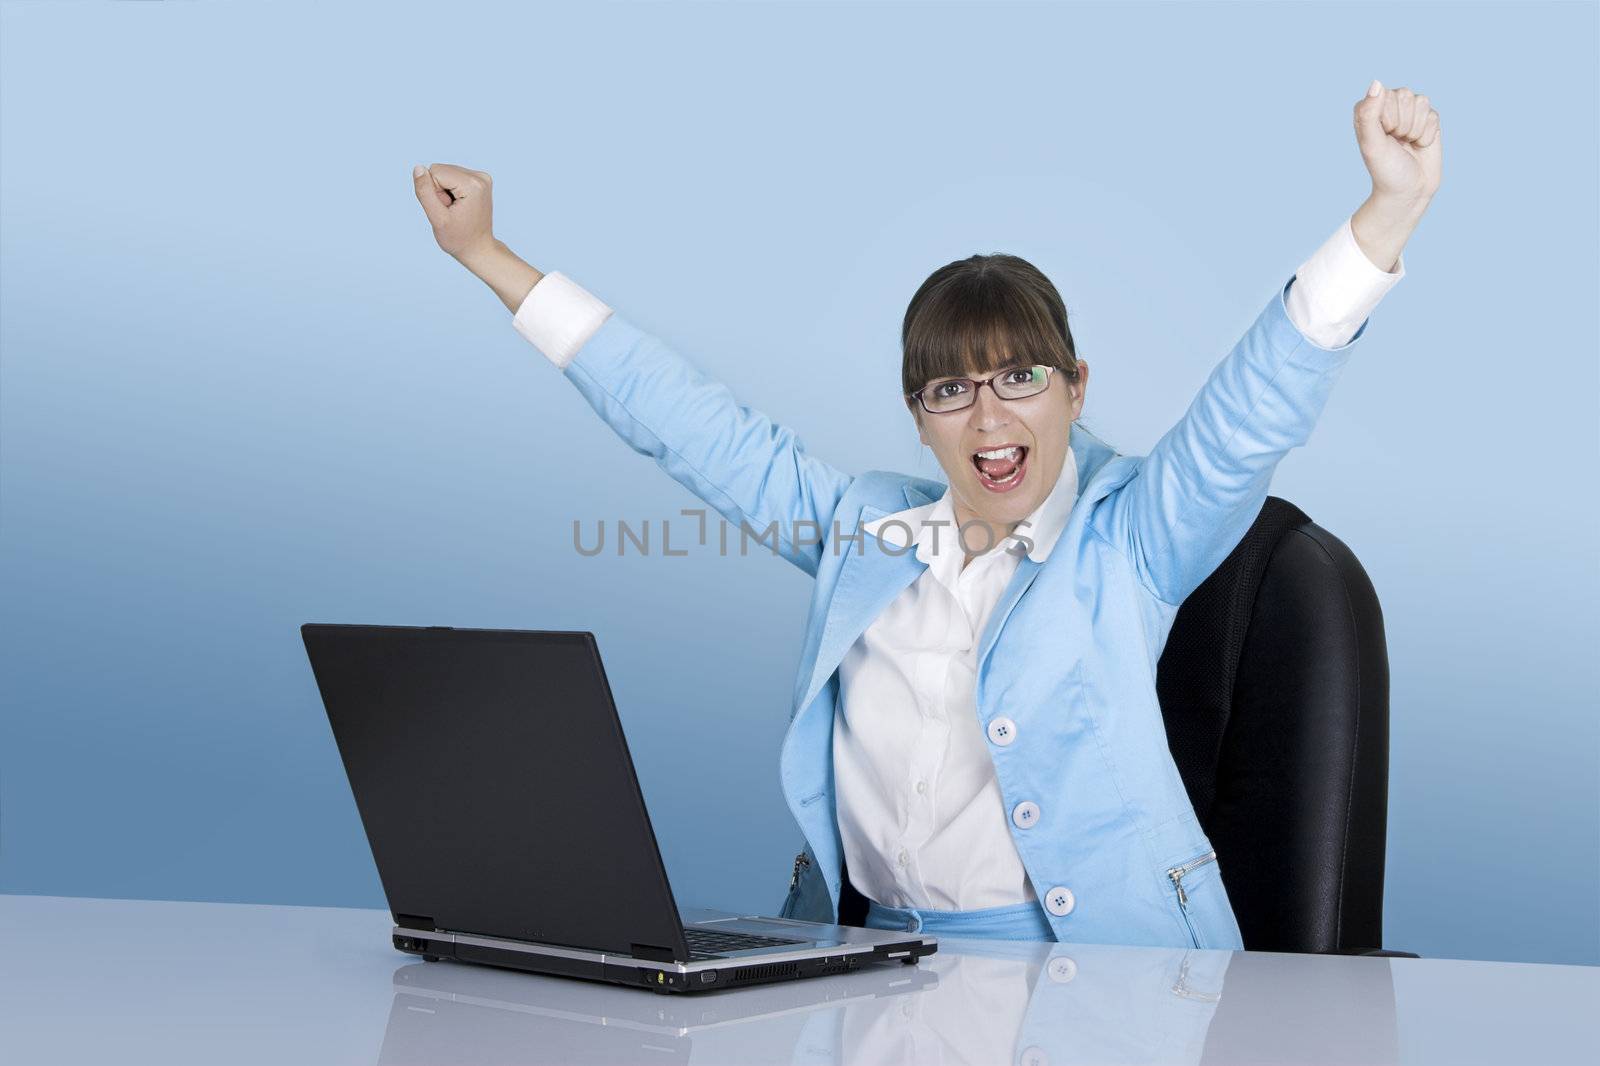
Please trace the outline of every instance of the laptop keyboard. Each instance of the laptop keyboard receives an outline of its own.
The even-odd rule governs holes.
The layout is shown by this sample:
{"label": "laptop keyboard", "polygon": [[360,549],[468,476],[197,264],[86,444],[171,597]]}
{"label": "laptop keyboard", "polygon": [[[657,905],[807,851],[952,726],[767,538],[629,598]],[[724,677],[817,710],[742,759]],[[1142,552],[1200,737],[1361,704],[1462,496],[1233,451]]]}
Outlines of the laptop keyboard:
{"label": "laptop keyboard", "polygon": [[788,944],[804,944],[810,941],[757,935],[726,931],[718,931],[686,927],[684,932],[691,959],[716,958],[728,952]]}

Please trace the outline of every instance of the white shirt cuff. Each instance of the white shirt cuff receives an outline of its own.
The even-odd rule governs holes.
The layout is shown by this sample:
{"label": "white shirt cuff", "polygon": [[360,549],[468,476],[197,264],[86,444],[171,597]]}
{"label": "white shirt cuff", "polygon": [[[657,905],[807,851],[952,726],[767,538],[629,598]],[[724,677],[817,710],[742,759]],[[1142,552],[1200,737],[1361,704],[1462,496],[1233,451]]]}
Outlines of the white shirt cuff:
{"label": "white shirt cuff", "polygon": [[1325,348],[1337,348],[1348,342],[1386,294],[1405,274],[1403,256],[1397,257],[1396,271],[1390,274],[1371,262],[1356,241],[1349,218],[1300,267],[1286,297],[1286,308],[1293,323],[1308,339]]}
{"label": "white shirt cuff", "polygon": [[564,369],[613,311],[610,307],[560,272],[544,274],[532,288],[516,311],[513,321],[514,328],[559,368]]}

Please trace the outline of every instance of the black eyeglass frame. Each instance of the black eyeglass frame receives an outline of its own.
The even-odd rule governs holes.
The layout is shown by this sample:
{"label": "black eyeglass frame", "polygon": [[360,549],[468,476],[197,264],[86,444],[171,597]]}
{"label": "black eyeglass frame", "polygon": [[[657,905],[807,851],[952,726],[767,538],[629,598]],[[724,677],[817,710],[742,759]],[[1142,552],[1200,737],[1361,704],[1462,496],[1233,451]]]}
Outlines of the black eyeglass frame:
{"label": "black eyeglass frame", "polygon": [[[958,413],[976,404],[978,391],[983,385],[988,385],[999,400],[1007,402],[1032,398],[1048,390],[1053,374],[1061,368],[1044,364],[1011,365],[984,379],[977,379],[954,377],[942,378],[924,385],[921,389],[906,394],[907,400],[915,398],[925,412],[934,415]],[[1035,392],[1019,397],[1001,396],[992,383],[1001,376],[1021,369],[1034,370],[1044,369],[1046,376],[1046,387]],[[960,381],[971,386],[970,400],[961,406],[937,411],[930,409],[923,394],[933,386]],[[1068,380],[1076,380],[1076,371],[1062,371]]]}

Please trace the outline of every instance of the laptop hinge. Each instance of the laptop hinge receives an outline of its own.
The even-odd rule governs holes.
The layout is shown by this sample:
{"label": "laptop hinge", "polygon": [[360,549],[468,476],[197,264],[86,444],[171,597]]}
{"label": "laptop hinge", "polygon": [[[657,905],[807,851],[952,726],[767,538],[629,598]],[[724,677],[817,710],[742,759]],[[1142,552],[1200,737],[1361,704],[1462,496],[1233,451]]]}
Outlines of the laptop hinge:
{"label": "laptop hinge", "polygon": [[650,944],[631,943],[629,954],[635,957],[654,961],[675,962],[674,953],[669,949]]}
{"label": "laptop hinge", "polygon": [[433,917],[409,915],[392,912],[396,925],[405,928],[432,931],[437,928]]}

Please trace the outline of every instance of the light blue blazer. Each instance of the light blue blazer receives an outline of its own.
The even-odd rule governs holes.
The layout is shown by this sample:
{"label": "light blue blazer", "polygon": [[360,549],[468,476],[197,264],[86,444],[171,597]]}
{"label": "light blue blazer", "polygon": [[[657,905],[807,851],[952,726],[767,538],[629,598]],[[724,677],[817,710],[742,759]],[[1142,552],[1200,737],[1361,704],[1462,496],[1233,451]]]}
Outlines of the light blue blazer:
{"label": "light blue blazer", "polygon": [[[1037,895],[1065,886],[1076,900],[1067,914],[1048,916],[1057,941],[1241,949],[1241,935],[1216,861],[1170,754],[1155,686],[1157,662],[1179,605],[1226,557],[1258,515],[1277,462],[1308,437],[1366,321],[1339,349],[1322,348],[1298,331],[1284,306],[1292,276],[1213,371],[1182,418],[1145,457],[1122,456],[1076,424],[1071,433],[1080,490],[1065,528],[1045,563],[1024,556],[979,640],[976,729],[1003,713],[1018,726],[1014,743],[990,748],[1006,811],[1028,799],[1041,809],[1032,828],[1009,827]],[[782,913],[809,920],[837,922],[842,863],[831,754],[841,659],[867,627],[925,568],[915,553],[877,544],[861,523],[939,498],[944,484],[885,470],[853,476],[809,455],[790,430],[753,411],[660,340],[613,312],[567,364],[564,374],[616,433],[729,520],[761,533],[776,524],[779,554],[816,579],[780,764],[782,790],[806,841]]]}

